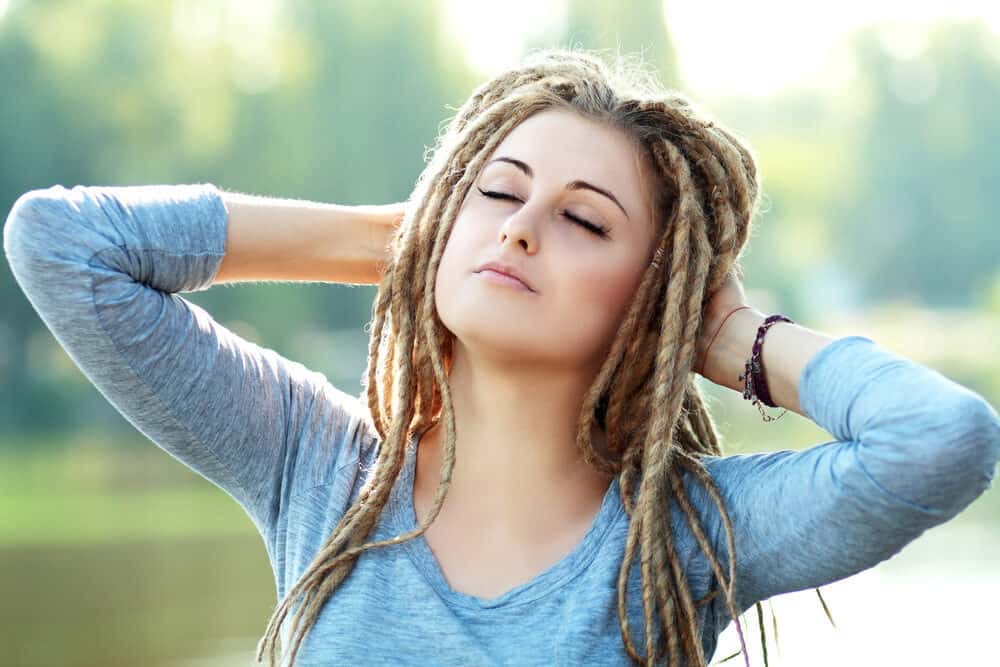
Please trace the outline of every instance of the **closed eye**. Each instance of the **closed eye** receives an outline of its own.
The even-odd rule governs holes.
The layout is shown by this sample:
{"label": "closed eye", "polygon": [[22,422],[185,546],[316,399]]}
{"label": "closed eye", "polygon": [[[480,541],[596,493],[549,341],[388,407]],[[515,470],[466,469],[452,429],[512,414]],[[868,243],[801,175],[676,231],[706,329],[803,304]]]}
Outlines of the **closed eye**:
{"label": "closed eye", "polygon": [[[563,215],[568,219],[580,226],[603,238],[607,238],[610,230],[607,227],[589,222],[572,214],[567,211],[563,211]],[[521,200],[514,196],[509,194],[495,191],[488,191],[476,186],[478,191],[484,196],[493,199],[507,200],[521,202]]]}

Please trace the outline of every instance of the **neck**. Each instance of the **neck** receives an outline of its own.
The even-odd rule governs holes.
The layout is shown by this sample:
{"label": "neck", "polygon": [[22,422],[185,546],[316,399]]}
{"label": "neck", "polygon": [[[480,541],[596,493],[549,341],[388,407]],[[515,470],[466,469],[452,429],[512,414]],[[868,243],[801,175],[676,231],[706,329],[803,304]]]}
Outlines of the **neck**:
{"label": "neck", "polygon": [[[454,517],[456,509],[470,520],[490,526],[499,535],[515,539],[540,539],[555,527],[593,519],[613,478],[599,474],[584,463],[576,447],[577,422],[583,398],[595,376],[575,369],[573,373],[536,365],[531,369],[506,364],[501,372],[498,364],[473,358],[456,341],[454,358],[449,377],[456,427],[455,460],[452,482],[441,513],[448,509]],[[419,441],[415,486],[420,488],[424,498],[432,499],[440,479],[440,469],[444,451],[444,425],[438,422]],[[605,440],[595,424],[595,444],[601,446]]]}

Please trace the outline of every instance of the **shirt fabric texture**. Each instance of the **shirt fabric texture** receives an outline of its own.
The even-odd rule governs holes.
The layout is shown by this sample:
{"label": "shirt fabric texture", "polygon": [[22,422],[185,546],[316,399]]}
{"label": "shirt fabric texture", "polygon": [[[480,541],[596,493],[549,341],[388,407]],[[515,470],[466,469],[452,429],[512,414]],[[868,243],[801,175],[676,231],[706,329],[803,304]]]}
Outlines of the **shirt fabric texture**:
{"label": "shirt fabric texture", "polygon": [[[204,183],[184,185],[54,187],[27,192],[16,201],[4,225],[4,250],[15,279],[47,327],[85,375],[117,410],[152,442],[236,499],[260,532],[272,567],[278,600],[295,584],[355,498],[371,467],[380,441],[360,400],[332,386],[324,375],[237,335],[180,294],[210,288],[224,256],[228,216],[218,187]],[[771,596],[823,586],[887,560],[928,529],[954,517],[991,486],[1000,452],[1000,416],[980,395],[864,336],[845,336],[825,346],[806,365],[797,383],[802,409],[834,438],[800,450],[704,457],[705,466],[723,495],[735,533],[739,611]],[[629,665],[617,619],[617,581],[628,525],[615,478],[584,539],[558,563],[496,598],[485,599],[451,590],[424,537],[366,552],[325,606],[298,653],[296,665]],[[369,541],[391,538],[417,527],[412,500],[415,446],[411,438],[403,471]],[[671,509],[676,546],[694,600],[719,586],[683,514]],[[729,549],[719,513],[703,487],[684,472],[683,480],[725,573]],[[731,621],[721,593],[697,610],[705,658],[713,656],[718,636]],[[634,643],[644,653],[640,575],[636,560],[629,581],[629,617]]]}

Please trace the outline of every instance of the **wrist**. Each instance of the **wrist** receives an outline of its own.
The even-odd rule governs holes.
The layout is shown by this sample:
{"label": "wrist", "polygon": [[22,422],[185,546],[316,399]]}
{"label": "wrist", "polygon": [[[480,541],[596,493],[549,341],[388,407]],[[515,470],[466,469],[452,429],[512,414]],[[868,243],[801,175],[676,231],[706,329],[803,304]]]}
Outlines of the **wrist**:
{"label": "wrist", "polygon": [[715,327],[711,331],[719,331],[708,349],[708,353],[704,360],[702,375],[715,383],[741,392],[743,387],[738,375],[743,372],[746,360],[750,357],[757,330],[767,317],[762,312],[752,307],[748,307],[734,312],[732,308],[727,312],[732,313],[727,319],[724,315],[718,321],[723,324],[720,330],[714,322]]}
{"label": "wrist", "polygon": [[339,220],[350,220],[346,227],[349,238],[344,241],[346,247],[354,248],[363,273],[357,281],[367,284],[379,284],[383,272],[390,262],[391,256],[390,244],[398,224],[397,219],[387,214],[388,206],[356,205],[352,206],[337,206]]}
{"label": "wrist", "polygon": [[701,332],[696,343],[696,361],[695,370],[706,376],[707,359],[706,352],[712,352],[719,343],[719,338],[722,334],[723,329],[729,326],[729,320],[740,312],[753,308],[746,304],[728,304],[722,309],[714,309],[706,312]]}

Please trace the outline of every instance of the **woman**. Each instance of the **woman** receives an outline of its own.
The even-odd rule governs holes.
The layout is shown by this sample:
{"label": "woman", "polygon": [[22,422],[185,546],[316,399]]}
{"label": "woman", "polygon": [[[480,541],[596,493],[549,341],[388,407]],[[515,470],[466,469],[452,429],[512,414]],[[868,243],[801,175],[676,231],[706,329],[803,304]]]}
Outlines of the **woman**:
{"label": "woman", "polygon": [[[738,260],[759,202],[756,164],[748,147],[675,92],[663,92],[628,66],[616,69],[588,53],[548,49],[479,87],[451,121],[407,205],[349,207],[285,201],[225,192],[211,185],[53,188],[27,193],[16,202],[4,230],[5,250],[15,277],[45,323],[92,382],[144,435],[236,498],[262,532],[281,600],[257,650],[273,664],[279,634],[289,664],[707,664],[724,627],[749,607],[774,595],[826,585],[884,561],[926,530],[955,516],[990,486],[1000,452],[1000,418],[981,396],[861,336],[831,337],[747,305]],[[321,374],[240,338],[177,294],[225,282],[267,279],[378,283],[364,392],[359,400],[335,388]],[[783,407],[813,420],[837,438],[803,450],[723,457],[716,430],[694,380],[697,373],[760,404]]]}

